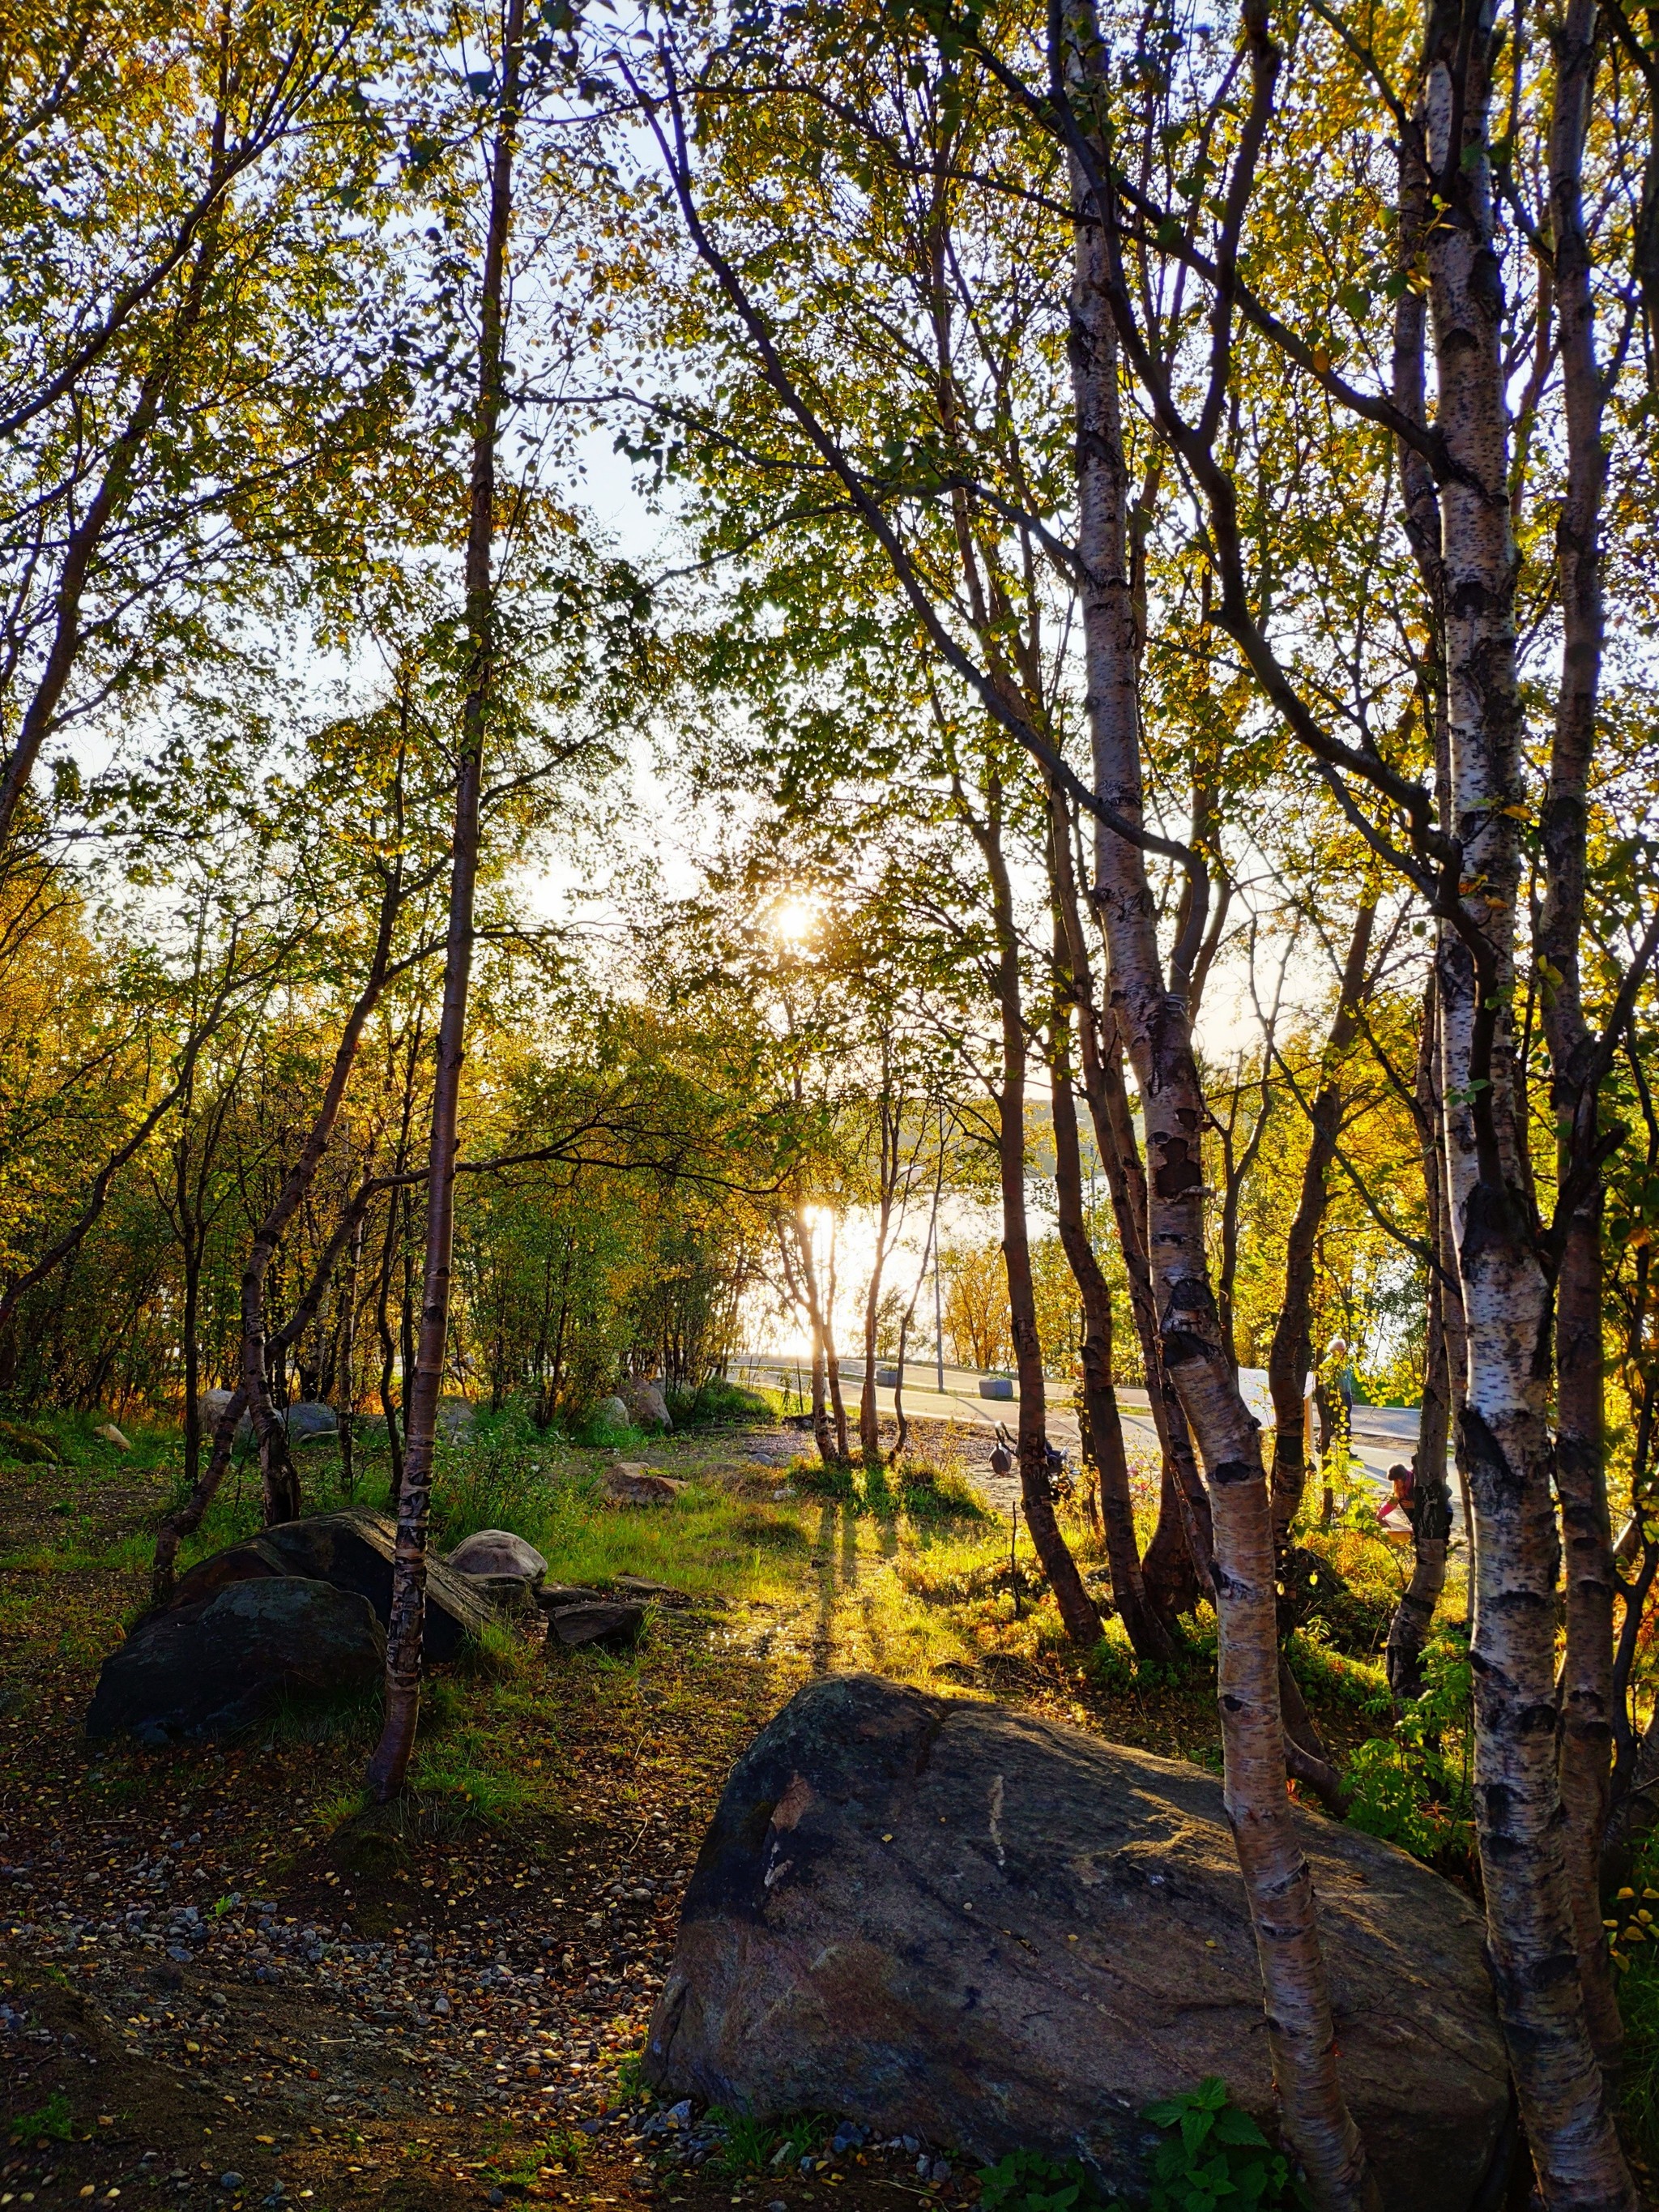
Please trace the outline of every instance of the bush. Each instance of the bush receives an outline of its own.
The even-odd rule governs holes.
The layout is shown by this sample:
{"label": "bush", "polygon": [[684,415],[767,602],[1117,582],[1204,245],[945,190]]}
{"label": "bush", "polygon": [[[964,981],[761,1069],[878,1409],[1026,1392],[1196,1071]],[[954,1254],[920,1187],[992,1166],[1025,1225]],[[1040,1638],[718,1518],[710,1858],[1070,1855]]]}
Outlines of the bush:
{"label": "bush", "polygon": [[678,1389],[665,1393],[670,1415],[676,1430],[720,1425],[750,1425],[774,1419],[779,1408],[773,1395],[712,1375],[694,1390]]}
{"label": "bush", "polygon": [[[1352,1826],[1395,1843],[1428,1863],[1441,1866],[1467,1862],[1474,1846],[1474,1796],[1466,1768],[1472,1682],[1467,1641],[1462,1631],[1448,1631],[1429,1646],[1424,1656],[1425,1692],[1404,1708],[1392,1735],[1363,1741],[1350,1756],[1347,1772],[1351,1799],[1347,1817]],[[1449,1737],[1457,1747],[1449,1753]]]}
{"label": "bush", "polygon": [[1109,2210],[1087,2170],[1076,2159],[1060,2161],[1029,2149],[1018,2149],[981,2172],[980,2202],[982,2212],[1092,2212],[1092,2207]]}
{"label": "bush", "polygon": [[1273,2149],[1254,2120],[1231,2103],[1224,2081],[1208,2076],[1197,2088],[1148,2107],[1145,2117],[1173,2136],[1154,2154],[1151,2212],[1217,2212],[1218,2206],[1237,2204],[1240,2212],[1286,2212],[1310,2203],[1304,2190],[1292,2175],[1286,2156]]}
{"label": "bush", "polygon": [[1650,1832],[1638,1852],[1629,1883],[1620,1888],[1608,1908],[1617,1917],[1607,1933],[1618,1976],[1618,1996],[1627,2041],[1620,2085],[1639,2177],[1644,2163],[1659,2164],[1659,1940],[1656,1939],[1655,1921],[1659,1919],[1659,1832]]}
{"label": "bush", "polygon": [[[1232,2104],[1221,2078],[1209,2076],[1195,2088],[1148,2107],[1143,2117],[1170,2137],[1153,2152],[1150,2212],[1295,2212],[1310,2203],[1285,2154],[1274,2149],[1252,2118]],[[1060,2160],[1023,2148],[981,2172],[981,2212],[1122,2212],[1117,2199],[1103,2196],[1089,2172],[1076,2160]]]}

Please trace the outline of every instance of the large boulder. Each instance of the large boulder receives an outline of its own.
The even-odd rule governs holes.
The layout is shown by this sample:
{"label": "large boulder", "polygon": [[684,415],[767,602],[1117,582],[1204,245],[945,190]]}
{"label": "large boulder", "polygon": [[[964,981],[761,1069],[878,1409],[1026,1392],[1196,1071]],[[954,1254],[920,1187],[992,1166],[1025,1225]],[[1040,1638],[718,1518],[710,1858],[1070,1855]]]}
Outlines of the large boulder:
{"label": "large boulder", "polygon": [[[989,1705],[938,1698],[868,1675],[811,1683],[757,1737],[732,1772],[689,1886],[673,1966],[651,2021],[644,2071],[654,2087],[768,2117],[814,2110],[933,2139],[993,2160],[1021,2145],[1077,2157],[1132,2198],[1145,2193],[1147,2103],[1220,2075],[1238,2103],[1271,2125],[1274,2105],[1255,1947],[1218,1781],[1201,1771]],[[1317,1887],[1345,2086],[1391,2212],[1467,2212],[1498,2151],[1510,2092],[1475,1911],[1464,1895],[1392,1846],[1333,1822],[1296,1816]]]}
{"label": "large boulder", "polygon": [[631,1426],[642,1430],[671,1431],[672,1425],[665,1393],[660,1382],[655,1379],[630,1379],[622,1384],[619,1394],[627,1411]]}
{"label": "large boulder", "polygon": [[509,1531],[491,1528],[475,1531],[447,1555],[447,1564],[456,1571],[477,1577],[513,1576],[538,1583],[545,1576],[548,1564],[544,1557],[524,1539]]}
{"label": "large boulder", "polygon": [[105,1662],[86,1721],[87,1735],[98,1739],[125,1732],[153,1747],[173,1739],[222,1736],[264,1717],[285,1695],[327,1693],[372,1682],[385,1666],[385,1636],[366,1598],[322,1582],[293,1576],[234,1583],[205,1601],[149,1615]]}
{"label": "large boulder", "polygon": [[[333,1408],[320,1401],[300,1401],[280,1411],[290,1446],[338,1437],[338,1419]],[[234,1394],[228,1389],[214,1388],[199,1394],[198,1413],[203,1434],[210,1437]],[[245,1446],[252,1442],[253,1429],[251,1413],[245,1409],[239,1417],[234,1432],[235,1442]]]}
{"label": "large boulder", "polygon": [[600,1401],[594,1411],[593,1419],[596,1425],[603,1428],[624,1429],[629,1425],[630,1419],[628,1406],[620,1395],[611,1395]]}
{"label": "large boulder", "polygon": [[289,1444],[325,1440],[337,1437],[339,1431],[338,1419],[333,1408],[320,1401],[301,1401],[289,1407],[284,1418]]}
{"label": "large boulder", "polygon": [[[389,1624],[396,1528],[390,1517],[363,1507],[349,1507],[331,1514],[310,1516],[264,1529],[259,1536],[204,1558],[178,1580],[168,1611],[191,1607],[234,1583],[276,1577],[303,1576],[366,1597],[383,1628]],[[473,1583],[435,1557],[428,1558],[423,1651],[428,1662],[453,1658],[465,1636],[478,1636],[497,1617],[487,1598]]]}

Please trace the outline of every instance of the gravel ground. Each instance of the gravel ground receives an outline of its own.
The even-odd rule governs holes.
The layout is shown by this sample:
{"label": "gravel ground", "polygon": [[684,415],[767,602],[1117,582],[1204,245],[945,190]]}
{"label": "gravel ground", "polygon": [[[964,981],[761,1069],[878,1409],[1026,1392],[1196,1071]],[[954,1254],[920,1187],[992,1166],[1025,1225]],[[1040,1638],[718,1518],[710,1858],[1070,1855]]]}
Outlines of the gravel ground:
{"label": "gravel ground", "polygon": [[[495,1838],[448,1846],[445,1872],[360,1882],[343,1917],[315,1909],[333,1869],[319,1856],[276,1896],[214,1895],[222,1856],[204,1831],[148,1832],[140,1815],[80,1830],[70,1850],[33,1834],[34,1849],[9,1861],[0,2052],[12,2112],[42,2116],[43,2134],[18,2142],[0,2179],[0,2204],[115,2203],[135,2192],[215,2208],[374,2198],[407,2205],[538,2196],[568,2203],[811,2203],[814,2192],[861,2184],[932,2196],[956,2193],[948,2166],[918,2142],[872,2148],[856,2132],[765,2180],[744,2183],[720,2169],[724,2139],[687,2106],[661,2113],[618,2081],[617,2054],[635,2050],[668,1957],[687,1869],[676,1840],[648,1831],[631,1842],[599,1831],[538,1863]],[[54,2100],[76,2141],[58,2140]]]}
{"label": "gravel ground", "polygon": [[[799,2143],[782,2165],[744,2170],[699,2112],[665,2117],[642,2100],[631,2065],[671,1954],[685,1881],[730,1761],[787,1689],[768,1658],[769,1607],[748,1620],[688,1609],[664,1611],[636,1668],[560,1652],[509,1687],[526,1764],[557,1775],[540,1812],[494,1828],[453,1814],[396,1838],[336,1819],[326,1794],[361,1773],[362,1747],[283,1735],[155,1753],[87,1744],[79,1725],[114,1618],[143,1589],[140,1567],[112,1570],[37,1541],[64,1478],[14,1470],[0,1511],[0,2208],[93,2206],[125,2212],[133,2196],[222,2212],[303,2203],[313,2212],[362,2202],[409,2209],[501,2203],[518,2196],[582,2205],[808,2206],[830,2194],[893,2206],[895,2194],[957,2197],[963,2186],[926,2146]],[[84,1544],[118,1540],[150,1502],[106,1481]],[[800,1440],[755,1438],[756,1483],[769,1485]],[[473,1693],[457,1683],[464,1738]]]}

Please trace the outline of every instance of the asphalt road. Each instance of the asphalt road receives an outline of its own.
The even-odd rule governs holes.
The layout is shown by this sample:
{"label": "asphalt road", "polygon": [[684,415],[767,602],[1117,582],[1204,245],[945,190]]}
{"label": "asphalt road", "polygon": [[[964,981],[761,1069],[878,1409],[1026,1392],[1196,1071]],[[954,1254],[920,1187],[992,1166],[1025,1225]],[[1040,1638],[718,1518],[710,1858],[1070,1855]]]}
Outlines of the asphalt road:
{"label": "asphalt road", "polygon": [[[978,1373],[946,1365],[941,1393],[933,1362],[906,1367],[903,1394],[906,1412],[913,1417],[949,1420],[993,1430],[1000,1419],[1013,1427],[1018,1410],[1018,1388],[1013,1401],[988,1401],[980,1396]],[[1388,1489],[1388,1466],[1409,1456],[1415,1447],[1418,1416],[1413,1409],[1356,1407],[1353,1418],[1352,1449],[1367,1481],[1381,1493]],[[1117,1392],[1127,1445],[1156,1454],[1157,1440],[1146,1390],[1122,1385]],[[775,1388],[811,1387],[806,1364],[781,1355],[762,1355],[743,1364],[738,1372]],[[1050,1404],[1047,1425],[1052,1443],[1076,1455],[1081,1447],[1077,1416],[1066,1406]],[[862,1361],[854,1359],[842,1362],[842,1389],[851,1410],[854,1407],[862,1385]],[[878,1409],[892,1413],[893,1390],[878,1387]],[[1454,1521],[1461,1521],[1461,1505],[1454,1486]]]}

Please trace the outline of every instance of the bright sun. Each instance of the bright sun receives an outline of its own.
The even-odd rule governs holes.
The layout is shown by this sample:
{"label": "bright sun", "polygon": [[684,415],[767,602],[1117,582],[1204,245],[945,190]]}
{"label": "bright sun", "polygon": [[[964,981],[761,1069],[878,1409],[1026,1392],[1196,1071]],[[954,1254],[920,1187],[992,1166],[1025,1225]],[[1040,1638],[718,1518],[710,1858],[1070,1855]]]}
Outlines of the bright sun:
{"label": "bright sun", "polygon": [[805,943],[816,934],[820,919],[820,910],[817,902],[808,897],[796,896],[785,898],[772,912],[769,925],[773,936],[786,945],[799,945]]}

